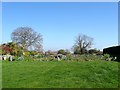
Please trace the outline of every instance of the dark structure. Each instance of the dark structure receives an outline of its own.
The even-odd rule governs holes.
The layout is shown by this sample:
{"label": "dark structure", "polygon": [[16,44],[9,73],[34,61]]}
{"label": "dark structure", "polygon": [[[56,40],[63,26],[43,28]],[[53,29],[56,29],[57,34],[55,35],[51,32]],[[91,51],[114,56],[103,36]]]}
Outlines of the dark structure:
{"label": "dark structure", "polygon": [[115,46],[103,49],[103,54],[108,54],[112,57],[117,57],[117,59],[115,60],[120,61],[120,44],[119,46]]}

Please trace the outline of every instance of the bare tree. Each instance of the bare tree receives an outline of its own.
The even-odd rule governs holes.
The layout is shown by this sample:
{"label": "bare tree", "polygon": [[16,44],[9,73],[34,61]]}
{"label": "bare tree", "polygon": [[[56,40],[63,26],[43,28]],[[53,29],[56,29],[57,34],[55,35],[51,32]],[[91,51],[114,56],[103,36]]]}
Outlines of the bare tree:
{"label": "bare tree", "polygon": [[75,43],[73,47],[74,51],[74,53],[78,54],[82,54],[86,52],[87,50],[87,49],[91,48],[91,47],[93,43],[91,42],[93,42],[93,38],[90,37],[82,34],[80,34],[76,37],[75,42]]}
{"label": "bare tree", "polygon": [[42,35],[39,33],[35,32],[32,28],[28,27],[20,27],[16,29],[12,32],[11,37],[12,41],[18,43],[16,44],[20,44],[24,49],[29,49],[30,48],[34,49],[32,48],[36,49],[36,47],[38,51],[38,46],[40,50],[42,47],[42,40],[43,42]]}

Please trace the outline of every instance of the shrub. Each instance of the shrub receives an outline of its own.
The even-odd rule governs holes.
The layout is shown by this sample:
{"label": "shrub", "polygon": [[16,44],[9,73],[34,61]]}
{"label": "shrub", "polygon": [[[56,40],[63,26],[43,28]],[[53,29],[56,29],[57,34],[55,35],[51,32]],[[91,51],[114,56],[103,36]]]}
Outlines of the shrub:
{"label": "shrub", "polygon": [[17,56],[19,56],[23,55],[23,52],[21,51],[17,51]]}
{"label": "shrub", "polygon": [[26,61],[35,60],[30,56],[25,56],[24,59]]}
{"label": "shrub", "polygon": [[110,57],[110,55],[108,54],[104,54],[104,59],[106,59]]}
{"label": "shrub", "polygon": [[113,60],[112,59],[112,56],[111,58],[109,54],[104,54],[103,59],[109,61]]}
{"label": "shrub", "polygon": [[24,52],[25,54],[25,56],[30,56],[30,52],[28,51]]}

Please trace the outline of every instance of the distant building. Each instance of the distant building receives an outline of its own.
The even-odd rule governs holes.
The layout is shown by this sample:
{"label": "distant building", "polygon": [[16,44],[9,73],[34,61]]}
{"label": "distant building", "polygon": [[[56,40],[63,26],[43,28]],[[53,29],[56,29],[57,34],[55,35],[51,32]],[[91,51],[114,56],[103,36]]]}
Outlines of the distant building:
{"label": "distant building", "polygon": [[120,62],[120,44],[119,46],[115,46],[106,48],[103,49],[103,54],[108,54],[113,57],[117,57],[117,61],[118,59]]}

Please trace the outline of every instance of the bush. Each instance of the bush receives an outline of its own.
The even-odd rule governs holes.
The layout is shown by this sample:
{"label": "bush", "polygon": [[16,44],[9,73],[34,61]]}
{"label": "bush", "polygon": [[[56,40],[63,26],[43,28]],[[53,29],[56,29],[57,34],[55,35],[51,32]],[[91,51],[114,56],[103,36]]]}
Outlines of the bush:
{"label": "bush", "polygon": [[99,56],[90,54],[84,54],[79,56],[78,56],[73,59],[76,61],[94,61],[101,60],[101,58]]}
{"label": "bush", "polygon": [[109,58],[111,56],[108,54],[104,54],[104,58]]}
{"label": "bush", "polygon": [[72,55],[67,55],[65,60],[73,60],[74,59]]}
{"label": "bush", "polygon": [[114,58],[110,57],[110,55],[108,54],[104,54],[103,59],[109,61],[110,61]]}
{"label": "bush", "polygon": [[34,60],[35,59],[30,56],[25,56],[24,59],[26,61]]}
{"label": "bush", "polygon": [[19,56],[23,55],[23,52],[21,51],[17,51],[16,55]]}

